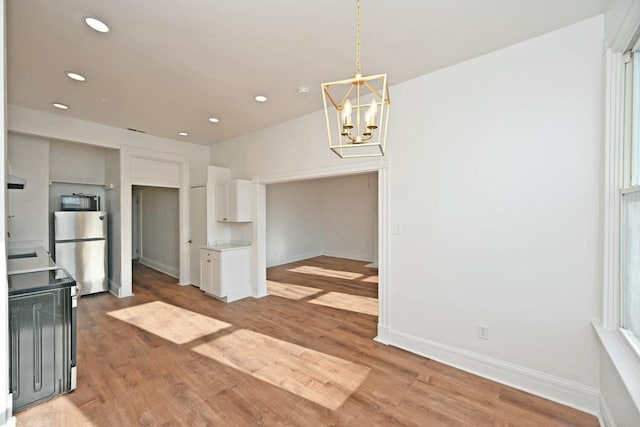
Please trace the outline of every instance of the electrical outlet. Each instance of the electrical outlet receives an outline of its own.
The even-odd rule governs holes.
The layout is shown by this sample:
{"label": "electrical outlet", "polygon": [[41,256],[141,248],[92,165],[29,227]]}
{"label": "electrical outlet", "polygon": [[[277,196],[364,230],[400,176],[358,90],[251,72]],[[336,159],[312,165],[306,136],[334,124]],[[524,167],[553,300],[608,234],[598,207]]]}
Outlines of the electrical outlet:
{"label": "electrical outlet", "polygon": [[484,340],[488,340],[489,338],[488,334],[489,330],[488,326],[484,325],[478,325],[478,336],[479,338]]}

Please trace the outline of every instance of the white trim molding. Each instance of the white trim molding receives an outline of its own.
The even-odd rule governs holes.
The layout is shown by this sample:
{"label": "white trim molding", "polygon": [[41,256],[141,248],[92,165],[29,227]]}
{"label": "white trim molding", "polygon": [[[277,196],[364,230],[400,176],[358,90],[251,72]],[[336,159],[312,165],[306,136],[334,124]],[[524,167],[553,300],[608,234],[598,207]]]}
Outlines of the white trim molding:
{"label": "white trim molding", "polygon": [[110,293],[118,298],[125,298],[133,296],[132,292],[125,293],[123,290],[121,285],[117,282],[113,280],[109,279],[109,291]]}
{"label": "white trim molding", "polygon": [[[602,345],[608,354],[625,387],[630,399],[633,403],[637,412],[640,413],[640,361],[635,351],[631,349],[627,340],[621,335],[620,331],[603,328],[594,323],[593,326],[599,338]],[[601,400],[606,401],[606,396],[603,396]]]}
{"label": "white trim molding", "polygon": [[266,176],[259,176],[254,179],[261,184],[272,184],[312,179],[326,178],[330,177],[376,171],[387,168],[387,162],[386,158],[373,158],[369,159],[364,159],[358,162],[346,162],[334,166],[318,168],[313,168]]}
{"label": "white trim molding", "polygon": [[615,419],[609,407],[606,403],[602,395],[601,395],[599,399],[599,422],[602,427],[616,427]]}
{"label": "white trim molding", "polygon": [[389,329],[385,332],[386,336],[385,344],[389,344],[462,370],[553,401],[598,416],[600,394],[597,388],[582,384],[562,378],[463,349],[439,343]]}
{"label": "white trim molding", "polygon": [[[189,245],[187,241],[189,233],[189,203],[188,199],[189,167],[187,160],[182,154],[143,150],[130,147],[122,146],[120,152],[120,167],[121,191],[120,195],[121,217],[121,246],[120,250],[121,262],[121,280],[119,292],[126,296],[132,295],[131,248],[131,235],[132,219],[131,215],[132,185],[140,185],[175,188],[179,188],[179,284],[189,284]],[[156,165],[161,171],[165,165],[173,172],[173,178],[159,174],[155,167]],[[137,160],[149,173],[145,175],[139,168],[132,172],[132,167]]]}
{"label": "white trim molding", "polygon": [[620,237],[620,190],[622,186],[623,121],[624,79],[624,62],[622,54],[614,52],[609,48],[606,52],[605,144],[604,156],[603,215],[604,222],[603,229],[603,276],[602,323],[605,328],[617,328],[618,322]]}
{"label": "white trim molding", "polygon": [[153,269],[161,272],[177,279],[179,279],[179,271],[177,268],[142,256],[139,260],[140,263]]}

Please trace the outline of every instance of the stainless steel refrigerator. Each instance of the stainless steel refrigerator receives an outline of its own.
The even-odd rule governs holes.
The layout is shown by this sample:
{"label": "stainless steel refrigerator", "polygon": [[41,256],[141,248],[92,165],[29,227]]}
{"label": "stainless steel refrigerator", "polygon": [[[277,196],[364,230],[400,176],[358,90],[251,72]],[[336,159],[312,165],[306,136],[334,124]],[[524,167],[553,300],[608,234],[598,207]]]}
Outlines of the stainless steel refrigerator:
{"label": "stainless steel refrigerator", "polygon": [[80,295],[84,295],[108,290],[107,263],[107,213],[103,211],[55,211],[54,216],[54,257],[56,264],[66,269],[75,279],[79,288]]}

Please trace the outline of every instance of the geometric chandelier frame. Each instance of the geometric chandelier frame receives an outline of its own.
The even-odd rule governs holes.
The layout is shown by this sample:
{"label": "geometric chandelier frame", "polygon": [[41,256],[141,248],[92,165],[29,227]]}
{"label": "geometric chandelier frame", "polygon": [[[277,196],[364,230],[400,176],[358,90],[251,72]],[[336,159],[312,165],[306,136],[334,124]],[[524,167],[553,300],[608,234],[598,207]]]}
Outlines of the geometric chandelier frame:
{"label": "geometric chandelier frame", "polygon": [[330,149],[340,157],[345,158],[385,156],[390,100],[386,73],[363,77],[357,73],[353,78],[322,84],[322,89],[326,123]]}
{"label": "geometric chandelier frame", "polygon": [[386,140],[389,116],[390,102],[387,78],[387,74],[381,74],[369,76],[363,76],[361,72],[360,57],[360,35],[361,31],[360,12],[360,0],[356,0],[356,10],[357,24],[355,49],[356,57],[356,70],[353,78],[322,84],[323,102],[330,149],[341,158],[384,156],[386,148]]}

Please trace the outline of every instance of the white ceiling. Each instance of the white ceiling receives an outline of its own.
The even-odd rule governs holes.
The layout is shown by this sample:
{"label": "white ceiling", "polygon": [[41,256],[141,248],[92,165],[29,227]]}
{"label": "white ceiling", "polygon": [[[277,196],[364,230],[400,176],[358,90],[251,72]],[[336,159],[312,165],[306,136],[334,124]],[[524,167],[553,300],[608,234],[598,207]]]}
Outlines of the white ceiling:
{"label": "white ceiling", "polygon": [[[355,70],[355,0],[7,0],[8,103],[123,128],[136,128],[157,136],[205,144],[224,141],[322,108],[320,83],[351,77]],[[388,73],[392,85],[603,13],[609,0],[362,0],[362,69],[364,74]],[[104,35],[89,29],[82,20],[87,16],[101,17],[112,29]],[[63,72],[76,71],[88,77],[84,83],[69,80]],[[67,111],[59,111],[50,105],[57,100],[72,107]],[[252,99],[257,93],[268,96],[270,101],[261,105]],[[312,92],[306,97],[297,94],[298,86],[308,86]],[[213,115],[222,121],[213,125],[206,120]],[[182,138],[176,133],[185,130],[190,136]]]}

